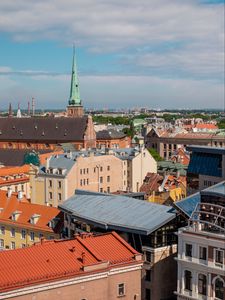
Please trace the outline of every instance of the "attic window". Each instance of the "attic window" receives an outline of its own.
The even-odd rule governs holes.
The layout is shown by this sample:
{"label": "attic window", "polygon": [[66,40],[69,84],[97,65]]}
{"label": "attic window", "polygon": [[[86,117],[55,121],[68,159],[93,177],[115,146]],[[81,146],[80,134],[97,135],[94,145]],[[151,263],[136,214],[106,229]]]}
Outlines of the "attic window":
{"label": "attic window", "polygon": [[15,129],[16,128],[14,124],[12,128],[13,129]]}
{"label": "attic window", "polygon": [[21,135],[23,135],[23,131],[21,129],[20,134]]}
{"label": "attic window", "polygon": [[58,124],[56,124],[55,128],[58,129]]}
{"label": "attic window", "polygon": [[30,219],[30,223],[34,225],[36,224],[40,217],[41,216],[37,214],[33,214]]}
{"label": "attic window", "polygon": [[42,133],[42,136],[46,135],[45,134],[44,130]]}
{"label": "attic window", "polygon": [[37,131],[38,126],[36,125],[34,127]]}

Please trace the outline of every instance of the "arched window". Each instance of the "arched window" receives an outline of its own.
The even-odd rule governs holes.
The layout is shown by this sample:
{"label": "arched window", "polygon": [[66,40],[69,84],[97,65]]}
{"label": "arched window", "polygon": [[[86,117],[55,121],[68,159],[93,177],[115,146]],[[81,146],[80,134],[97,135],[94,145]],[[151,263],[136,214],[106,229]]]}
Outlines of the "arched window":
{"label": "arched window", "polygon": [[190,271],[186,270],[185,270],[184,274],[184,278],[185,288],[187,290],[192,291],[192,273]]}
{"label": "arched window", "polygon": [[203,274],[199,274],[198,277],[198,293],[202,295],[207,295],[207,277]]}
{"label": "arched window", "polygon": [[217,278],[215,282],[215,296],[217,299],[221,299],[223,300],[224,298],[224,285],[223,281],[219,278]]}

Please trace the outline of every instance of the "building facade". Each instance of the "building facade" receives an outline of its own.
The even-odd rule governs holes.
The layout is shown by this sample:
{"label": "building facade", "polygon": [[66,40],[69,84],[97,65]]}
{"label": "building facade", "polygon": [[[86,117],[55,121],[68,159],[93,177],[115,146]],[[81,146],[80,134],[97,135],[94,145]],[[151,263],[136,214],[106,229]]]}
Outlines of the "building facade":
{"label": "building facade", "polygon": [[48,159],[46,165],[39,168],[33,167],[30,172],[31,192],[31,202],[36,203],[53,206],[57,207],[60,204],[73,195],[74,195],[75,189],[85,189],[97,192],[115,192],[119,190],[123,190],[123,163],[119,158],[114,155],[107,154],[103,154],[93,151],[83,151],[79,152],[72,152],[54,156]]}
{"label": "building facade", "polygon": [[[113,300],[118,299],[137,300],[141,300],[141,280],[142,256],[114,232],[109,234],[96,235],[84,234],[75,238],[70,240],[46,241],[42,240],[40,243],[28,248],[0,253],[1,274],[0,285],[0,299],[10,299],[25,300],[32,299],[47,300],[72,299]],[[23,268],[21,268],[21,261],[23,261]]]}
{"label": "building facade", "polygon": [[170,207],[123,196],[86,192],[88,191],[76,191],[76,194],[58,207],[64,214],[64,224],[66,235],[70,237],[79,232],[106,232],[114,230],[133,247],[139,252],[143,253],[145,260],[142,273],[142,300],[148,300],[175,299],[174,290],[176,287],[176,282],[177,278],[176,273],[177,268],[175,258],[177,247],[177,238],[175,233],[179,225],[179,221],[176,217],[175,213]]}
{"label": "building facade", "polygon": [[225,300],[225,182],[222,182],[200,192],[200,201],[196,206],[191,215],[188,226],[179,230],[178,235],[178,254],[177,258],[178,266],[178,274],[177,289],[176,293],[179,300],[199,299],[206,300],[210,299]]}
{"label": "building facade", "polygon": [[160,131],[156,129],[152,129],[145,137],[145,146],[148,148],[153,148],[159,153],[161,157],[167,160],[171,158],[174,152],[175,152],[180,148],[186,148],[186,146],[191,145],[208,146],[215,147],[219,147],[224,150],[225,144],[224,133],[188,133],[180,132],[180,133],[165,131],[160,132]]}
{"label": "building facade", "polygon": [[63,224],[62,215],[58,209],[41,205],[32,204],[23,196],[21,192],[17,193],[13,193],[9,190],[8,192],[0,191],[0,250],[22,248],[30,246],[36,242],[39,242],[41,238],[50,239],[60,238]]}

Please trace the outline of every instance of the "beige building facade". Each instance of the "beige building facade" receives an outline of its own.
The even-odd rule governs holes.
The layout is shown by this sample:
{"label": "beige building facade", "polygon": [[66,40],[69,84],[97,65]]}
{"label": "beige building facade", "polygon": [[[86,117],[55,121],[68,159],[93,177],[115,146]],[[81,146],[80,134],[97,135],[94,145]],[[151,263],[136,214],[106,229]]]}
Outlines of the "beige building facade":
{"label": "beige building facade", "polygon": [[32,167],[30,174],[31,188],[31,202],[34,203],[44,204],[57,207],[61,203],[73,195],[76,189],[82,189],[97,192],[105,192],[109,193],[118,191],[123,189],[123,170],[122,161],[113,155],[98,155],[93,152],[79,153],[74,152],[52,157],[47,162],[46,167],[40,168]]}

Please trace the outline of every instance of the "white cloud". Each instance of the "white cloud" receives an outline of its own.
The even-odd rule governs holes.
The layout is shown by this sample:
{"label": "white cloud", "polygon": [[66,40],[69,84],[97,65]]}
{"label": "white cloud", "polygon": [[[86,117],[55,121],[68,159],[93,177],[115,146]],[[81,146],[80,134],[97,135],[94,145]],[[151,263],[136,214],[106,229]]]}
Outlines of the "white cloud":
{"label": "white cloud", "polygon": [[[153,67],[164,70],[173,67],[181,71],[195,75],[220,76],[223,68],[223,59],[224,23],[223,4],[218,5],[204,5],[195,0],[182,1],[178,0],[122,0],[107,1],[99,0],[41,0],[37,1],[31,0],[19,0],[15,1],[11,0],[0,0],[0,31],[10,33],[15,40],[24,41],[43,39],[57,40],[64,44],[71,44],[75,41],[78,46],[86,47],[91,51],[103,52],[119,50],[123,54],[127,54],[127,49],[150,49],[148,53],[133,57],[132,64],[147,67]],[[173,49],[167,49],[165,43],[175,44]],[[180,46],[176,46],[177,42]]]}

